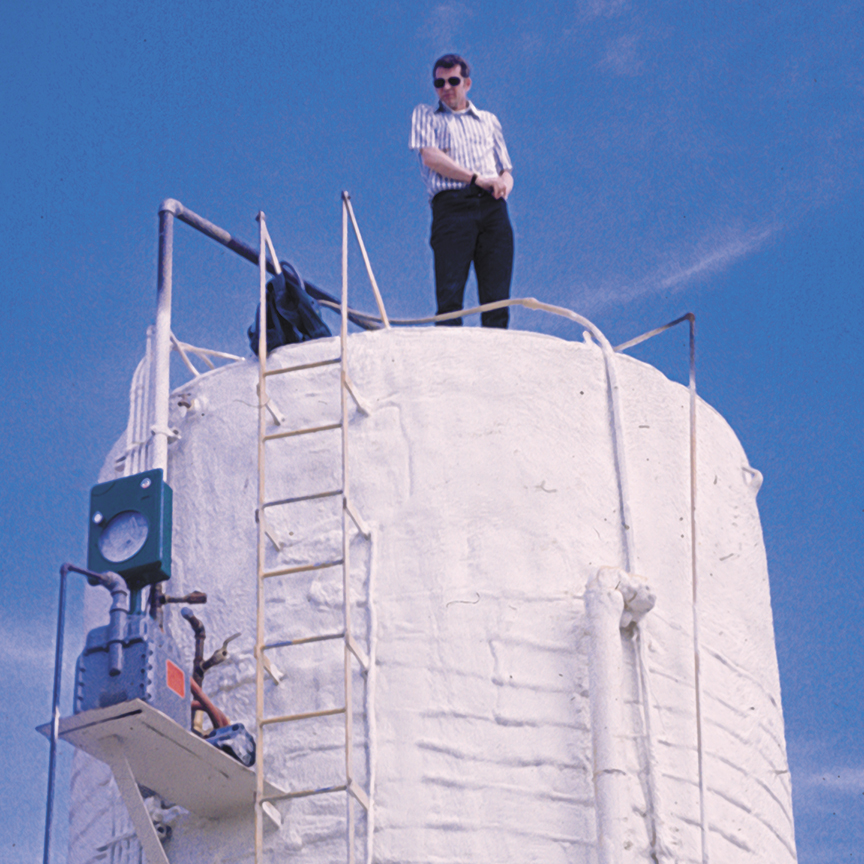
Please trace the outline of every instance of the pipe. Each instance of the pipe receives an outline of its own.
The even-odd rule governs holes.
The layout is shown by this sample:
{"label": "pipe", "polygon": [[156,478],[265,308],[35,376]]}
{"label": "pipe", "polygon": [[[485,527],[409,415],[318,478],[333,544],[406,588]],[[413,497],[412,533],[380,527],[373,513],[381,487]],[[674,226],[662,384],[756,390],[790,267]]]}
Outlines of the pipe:
{"label": "pipe", "polygon": [[215,729],[231,725],[231,721],[206,695],[198,683],[193,680],[191,682],[191,688],[194,699],[193,706],[207,712]]}
{"label": "pipe", "polygon": [[168,430],[170,386],[171,318],[173,255],[173,212],[166,208],[159,211],[159,246],[157,300],[154,364],[155,369],[154,422],[150,431],[153,436],[153,453],[152,468],[162,468],[163,478],[168,483]]}
{"label": "pipe", "polygon": [[191,609],[185,607],[181,609],[181,615],[192,627],[195,639],[195,650],[193,664],[193,673],[192,678],[199,686],[203,682],[204,672],[203,666],[204,662],[203,654],[206,635],[205,625],[196,617]]}
{"label": "pipe", "polygon": [[[163,213],[176,218],[234,252],[251,263],[259,265],[259,252],[203,217],[188,209],[177,200],[169,198],[163,201],[159,209],[161,221]],[[311,283],[304,280],[299,283],[311,297],[328,305],[332,303],[338,305],[338,301],[331,295]],[[379,329],[379,325],[361,313],[355,313],[352,309],[349,313],[350,320],[363,329],[371,330]],[[266,272],[277,274],[278,262],[265,261]],[[299,276],[292,264],[292,270]]]}
{"label": "pipe", "polygon": [[598,864],[621,864],[623,845],[624,802],[626,798],[627,768],[621,745],[625,735],[622,685],[624,667],[621,629],[639,621],[654,606],[655,598],[645,582],[618,568],[601,566],[588,582],[585,593],[585,603],[591,638],[591,650],[589,656],[589,683],[597,832]]}
{"label": "pipe", "polygon": [[117,676],[122,673],[123,665],[123,644],[126,634],[127,617],[129,612],[129,590],[124,579],[118,574],[110,571],[103,574],[100,583],[111,593],[112,601],[109,616],[109,676]]}

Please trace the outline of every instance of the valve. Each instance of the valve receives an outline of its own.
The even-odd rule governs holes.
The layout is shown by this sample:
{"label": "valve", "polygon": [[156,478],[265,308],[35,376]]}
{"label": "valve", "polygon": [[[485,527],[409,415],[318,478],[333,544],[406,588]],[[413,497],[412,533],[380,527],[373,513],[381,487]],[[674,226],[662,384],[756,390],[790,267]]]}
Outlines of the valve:
{"label": "valve", "polygon": [[221,647],[214,652],[203,664],[202,669],[205,672],[214,666],[225,662],[228,658],[228,646],[230,642],[238,638],[242,632],[238,632],[226,638]]}

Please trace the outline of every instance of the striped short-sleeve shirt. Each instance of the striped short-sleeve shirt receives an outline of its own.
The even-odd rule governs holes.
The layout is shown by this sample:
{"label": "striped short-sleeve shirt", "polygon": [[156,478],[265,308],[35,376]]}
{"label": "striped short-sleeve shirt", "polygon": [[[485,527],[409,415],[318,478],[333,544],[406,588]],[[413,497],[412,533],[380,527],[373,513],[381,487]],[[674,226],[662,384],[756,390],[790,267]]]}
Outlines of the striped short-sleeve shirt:
{"label": "striped short-sleeve shirt", "polygon": [[[418,104],[413,113],[409,148],[418,152],[424,147],[435,147],[441,150],[459,165],[481,176],[494,176],[512,168],[499,121],[491,112],[479,110],[469,101],[466,110],[456,113],[442,102],[436,107]],[[469,184],[445,177],[423,165],[421,158],[421,174],[430,198],[443,190],[463,188]]]}

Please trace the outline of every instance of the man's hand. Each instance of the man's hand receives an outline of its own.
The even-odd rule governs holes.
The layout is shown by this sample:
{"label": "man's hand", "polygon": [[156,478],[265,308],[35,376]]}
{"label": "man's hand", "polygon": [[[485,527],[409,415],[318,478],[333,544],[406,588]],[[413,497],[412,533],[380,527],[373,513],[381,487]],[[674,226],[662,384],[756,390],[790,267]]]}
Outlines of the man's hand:
{"label": "man's hand", "polygon": [[490,192],[495,199],[507,198],[513,186],[513,178],[509,171],[504,171],[500,175],[492,177],[478,177],[475,182],[477,186]]}

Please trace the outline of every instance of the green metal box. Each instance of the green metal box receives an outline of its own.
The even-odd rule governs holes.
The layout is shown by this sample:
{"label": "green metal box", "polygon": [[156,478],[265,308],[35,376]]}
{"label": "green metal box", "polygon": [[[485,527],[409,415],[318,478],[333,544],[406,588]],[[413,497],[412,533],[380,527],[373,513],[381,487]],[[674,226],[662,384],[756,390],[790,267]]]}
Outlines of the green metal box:
{"label": "green metal box", "polygon": [[172,489],[164,482],[161,468],[95,485],[91,491],[88,548],[88,569],[98,572],[113,571],[122,575],[132,590],[169,579],[171,575]]}

